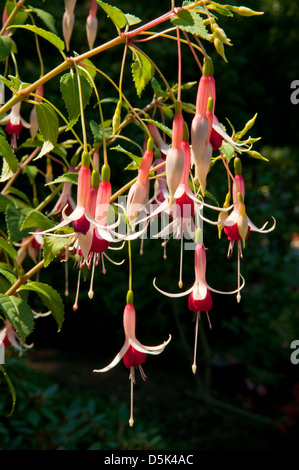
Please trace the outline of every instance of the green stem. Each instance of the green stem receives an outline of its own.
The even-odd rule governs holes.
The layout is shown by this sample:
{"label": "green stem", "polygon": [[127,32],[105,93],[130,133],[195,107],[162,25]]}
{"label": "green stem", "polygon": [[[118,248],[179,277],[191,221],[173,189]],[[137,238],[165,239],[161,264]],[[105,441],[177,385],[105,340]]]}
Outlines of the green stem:
{"label": "green stem", "polygon": [[15,6],[15,7],[8,18],[7,19],[0,32],[0,36],[2,36],[5,32],[6,28],[11,24],[19,10],[21,9],[26,0],[19,0],[19,1]]}
{"label": "green stem", "polygon": [[25,274],[18,279],[13,286],[10,287],[6,293],[6,295],[10,296],[15,294],[15,293],[19,288],[22,285],[26,283],[28,279],[29,279],[37,273],[44,267],[44,260],[42,260]]}

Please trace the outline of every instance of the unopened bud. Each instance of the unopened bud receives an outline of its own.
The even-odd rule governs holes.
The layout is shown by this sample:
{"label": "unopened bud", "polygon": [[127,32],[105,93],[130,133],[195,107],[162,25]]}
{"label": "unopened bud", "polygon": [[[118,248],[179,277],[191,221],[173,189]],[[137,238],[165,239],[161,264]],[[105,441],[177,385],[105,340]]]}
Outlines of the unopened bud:
{"label": "unopened bud", "polygon": [[256,159],[260,159],[265,161],[269,161],[268,159],[262,156],[259,152],[255,151],[247,151],[247,154],[251,157]]}
{"label": "unopened bud", "polygon": [[101,178],[103,182],[107,182],[110,181],[110,169],[109,165],[103,165],[101,171]]}
{"label": "unopened bud", "polygon": [[90,157],[88,152],[84,151],[82,154],[81,160],[82,166],[88,167],[90,162]]}
{"label": "unopened bud", "polygon": [[251,17],[249,16],[263,15],[264,13],[265,12],[259,11],[255,11],[247,7],[242,6],[238,7],[234,6],[229,6],[229,9],[234,12],[240,15],[240,16]]}
{"label": "unopened bud", "polygon": [[126,304],[133,305],[134,299],[134,295],[132,290],[129,290],[127,293],[126,300]]}
{"label": "unopened bud", "polygon": [[123,101],[119,100],[116,107],[112,121],[113,135],[115,134],[120,124],[121,120],[121,112],[122,102]]}
{"label": "unopened bud", "polygon": [[93,170],[91,176],[91,187],[94,188],[98,188],[99,186],[100,180],[100,176],[98,171],[97,170]]}
{"label": "unopened bud", "polygon": [[69,50],[71,36],[72,36],[73,29],[74,25],[75,17],[74,12],[71,16],[70,18],[67,13],[68,12],[64,12],[63,17],[62,27],[63,31],[64,40],[66,45],[66,49]]}
{"label": "unopened bud", "polygon": [[242,166],[241,161],[239,157],[235,157],[237,158],[234,158],[234,170],[236,175],[241,175],[242,173]]}
{"label": "unopened bud", "polygon": [[89,48],[92,49],[94,45],[95,40],[97,35],[98,25],[98,20],[96,16],[92,16],[90,14],[87,18],[86,23],[86,31]]}
{"label": "unopened bud", "polygon": [[200,246],[203,242],[203,237],[202,230],[201,228],[197,228],[196,231],[195,238],[196,244],[200,244]]}
{"label": "unopened bud", "polygon": [[214,40],[214,45],[217,52],[223,59],[226,63],[227,61],[225,54],[223,43],[220,39],[216,37]]}

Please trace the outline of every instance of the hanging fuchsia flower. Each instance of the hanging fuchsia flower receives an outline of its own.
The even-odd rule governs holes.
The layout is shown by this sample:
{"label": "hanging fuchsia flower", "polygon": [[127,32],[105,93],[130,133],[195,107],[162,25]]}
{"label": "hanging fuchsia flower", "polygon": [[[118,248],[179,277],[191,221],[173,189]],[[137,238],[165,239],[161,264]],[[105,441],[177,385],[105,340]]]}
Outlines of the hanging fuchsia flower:
{"label": "hanging fuchsia flower", "polygon": [[137,180],[131,187],[128,194],[126,211],[128,220],[131,225],[135,222],[137,218],[139,213],[143,210],[149,198],[149,192],[148,177],[152,162],[153,158],[153,139],[148,139],[147,148],[143,156],[140,167],[138,173]]}
{"label": "hanging fuchsia flower", "polygon": [[[73,184],[70,182],[65,182],[63,185],[62,191],[60,196],[51,212],[50,211],[49,215],[53,215],[59,213],[61,213],[65,208],[65,213],[66,215],[70,215],[75,209],[76,208],[76,204],[72,196],[72,188]],[[68,170],[69,173],[75,173],[75,168],[74,166],[70,166]]]}
{"label": "hanging fuchsia flower", "polygon": [[234,159],[235,175],[233,185],[233,198],[234,208],[230,215],[223,221],[224,231],[230,242],[229,244],[228,257],[232,255],[233,248],[235,242],[238,242],[238,251],[242,257],[242,245],[244,247],[250,231],[262,233],[268,233],[274,229],[276,224],[275,220],[271,228],[265,230],[265,228],[268,223],[267,221],[261,228],[257,228],[252,222],[247,215],[244,201],[245,197],[245,184],[243,179],[241,162],[239,158]]}
{"label": "hanging fuchsia flower", "polygon": [[21,244],[19,245],[15,243],[16,246],[20,246],[16,260],[19,265],[21,265],[27,255],[33,260],[33,262],[37,263],[37,259],[39,254],[41,253],[41,249],[43,244],[43,235],[41,235],[41,229],[36,229],[33,235],[23,238]]}
{"label": "hanging fuchsia flower", "polygon": [[145,379],[145,375],[141,367],[141,366],[145,361],[146,354],[157,355],[163,352],[163,351],[171,339],[170,334],[167,341],[158,346],[146,346],[142,344],[137,340],[135,331],[136,323],[136,314],[133,302],[133,292],[129,291],[127,295],[127,301],[123,315],[123,322],[125,337],[125,341],[120,351],[109,365],[102,369],[95,369],[94,372],[101,373],[108,371],[119,363],[123,359],[125,366],[130,369],[131,391],[131,413],[129,422],[132,427],[134,422],[133,417],[133,385],[135,381],[135,368],[139,367],[143,379]]}
{"label": "hanging fuchsia flower", "polygon": [[97,13],[97,1],[95,0],[90,0],[90,3],[89,14],[87,18],[86,25],[86,30],[89,47],[91,49],[92,49],[96,38],[98,26],[98,20],[96,15]]}
{"label": "hanging fuchsia flower", "polygon": [[[206,255],[205,248],[203,244],[202,233],[202,229],[196,229],[196,245],[194,253],[194,259],[195,281],[191,288],[184,292],[180,293],[174,293],[174,294],[166,292],[157,287],[155,278],[153,282],[155,288],[161,293],[169,297],[176,298],[189,295],[188,302],[188,309],[196,313],[195,341],[194,352],[194,358],[192,366],[192,369],[195,374],[196,371],[196,358],[197,342],[198,322],[200,319],[200,313],[204,311],[208,312],[212,307],[212,302],[211,291],[219,294],[230,295],[238,292],[244,287],[245,283],[241,275],[240,275],[243,280],[242,285],[235,290],[227,292],[216,290],[209,286],[206,281]],[[208,320],[209,318],[208,314],[207,312]],[[210,320],[209,323],[211,327]]]}
{"label": "hanging fuchsia flower", "polygon": [[12,136],[11,139],[11,146],[13,150],[17,150],[17,140],[23,127],[30,129],[30,124],[21,117],[20,113],[21,101],[13,106],[10,113],[4,118],[0,120],[0,123],[7,123],[5,129],[8,134]]}
{"label": "hanging fuchsia flower", "polygon": [[184,154],[182,150],[181,146],[183,135],[184,122],[183,117],[181,111],[181,103],[177,101],[176,108],[176,112],[173,120],[172,133],[172,145],[167,153],[166,160],[166,179],[170,195],[169,205],[171,205],[173,200],[174,195],[178,187],[181,180],[184,168]]}
{"label": "hanging fuchsia flower", "polygon": [[66,215],[67,206],[65,206],[62,212],[63,221],[52,228],[41,232],[44,235],[51,234],[52,236],[65,237],[70,237],[70,234],[54,234],[54,232],[70,224],[72,224],[75,234],[75,236],[85,261],[87,261],[92,240],[92,233],[89,231],[90,223],[88,219],[89,215],[89,209],[88,211],[91,183],[91,171],[89,165],[89,155],[87,152],[83,152],[82,157],[82,165],[79,171],[77,190],[77,203],[76,207],[70,215]]}
{"label": "hanging fuchsia flower", "polygon": [[10,322],[6,319],[2,330],[0,330],[0,364],[5,364],[5,347],[12,346],[22,354],[23,348],[31,348],[33,345],[28,345],[23,343],[19,335],[15,331]]}
{"label": "hanging fuchsia flower", "polygon": [[192,159],[195,166],[195,175],[198,179],[201,187],[201,191],[203,195],[206,185],[206,180],[210,165],[213,148],[210,139],[212,131],[216,96],[215,87],[215,81],[213,75],[213,68],[211,60],[204,60],[203,74],[199,82],[196,101],[196,112],[192,121],[191,132],[192,154]]}
{"label": "hanging fuchsia flower", "polygon": [[[34,105],[31,111],[30,116],[30,133],[32,140],[34,139],[38,131],[39,127],[36,109],[36,105]],[[36,95],[34,99],[35,102],[41,102],[43,97],[44,89],[43,85],[42,85],[37,88],[37,89],[35,93]]]}

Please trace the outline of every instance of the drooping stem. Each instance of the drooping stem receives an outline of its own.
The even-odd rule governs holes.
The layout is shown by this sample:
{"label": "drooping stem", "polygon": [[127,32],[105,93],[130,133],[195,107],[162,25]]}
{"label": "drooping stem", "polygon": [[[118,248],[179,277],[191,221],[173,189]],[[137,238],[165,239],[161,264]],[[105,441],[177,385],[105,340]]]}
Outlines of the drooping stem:
{"label": "drooping stem", "polygon": [[28,279],[29,279],[39,272],[44,266],[44,260],[41,260],[41,261],[25,274],[22,276],[20,276],[18,280],[6,291],[6,295],[10,295],[8,296],[14,295],[20,286],[26,283]]}

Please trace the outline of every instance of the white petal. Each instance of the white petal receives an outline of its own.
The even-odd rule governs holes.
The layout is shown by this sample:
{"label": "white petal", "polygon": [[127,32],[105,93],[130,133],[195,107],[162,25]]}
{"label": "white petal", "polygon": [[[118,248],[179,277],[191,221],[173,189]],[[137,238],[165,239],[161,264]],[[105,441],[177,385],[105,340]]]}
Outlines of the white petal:
{"label": "white petal", "polygon": [[174,294],[166,292],[162,290],[156,286],[156,277],[153,281],[153,284],[156,289],[161,293],[166,296],[174,298],[182,297],[187,295],[191,293],[193,289],[194,285],[189,289],[186,291],[179,293],[174,293]]}
{"label": "white petal", "polygon": [[94,369],[93,372],[105,372],[109,370],[118,364],[121,360],[125,354],[129,347],[129,343],[126,341],[123,346],[119,352],[112,361],[109,365],[102,369]]}

